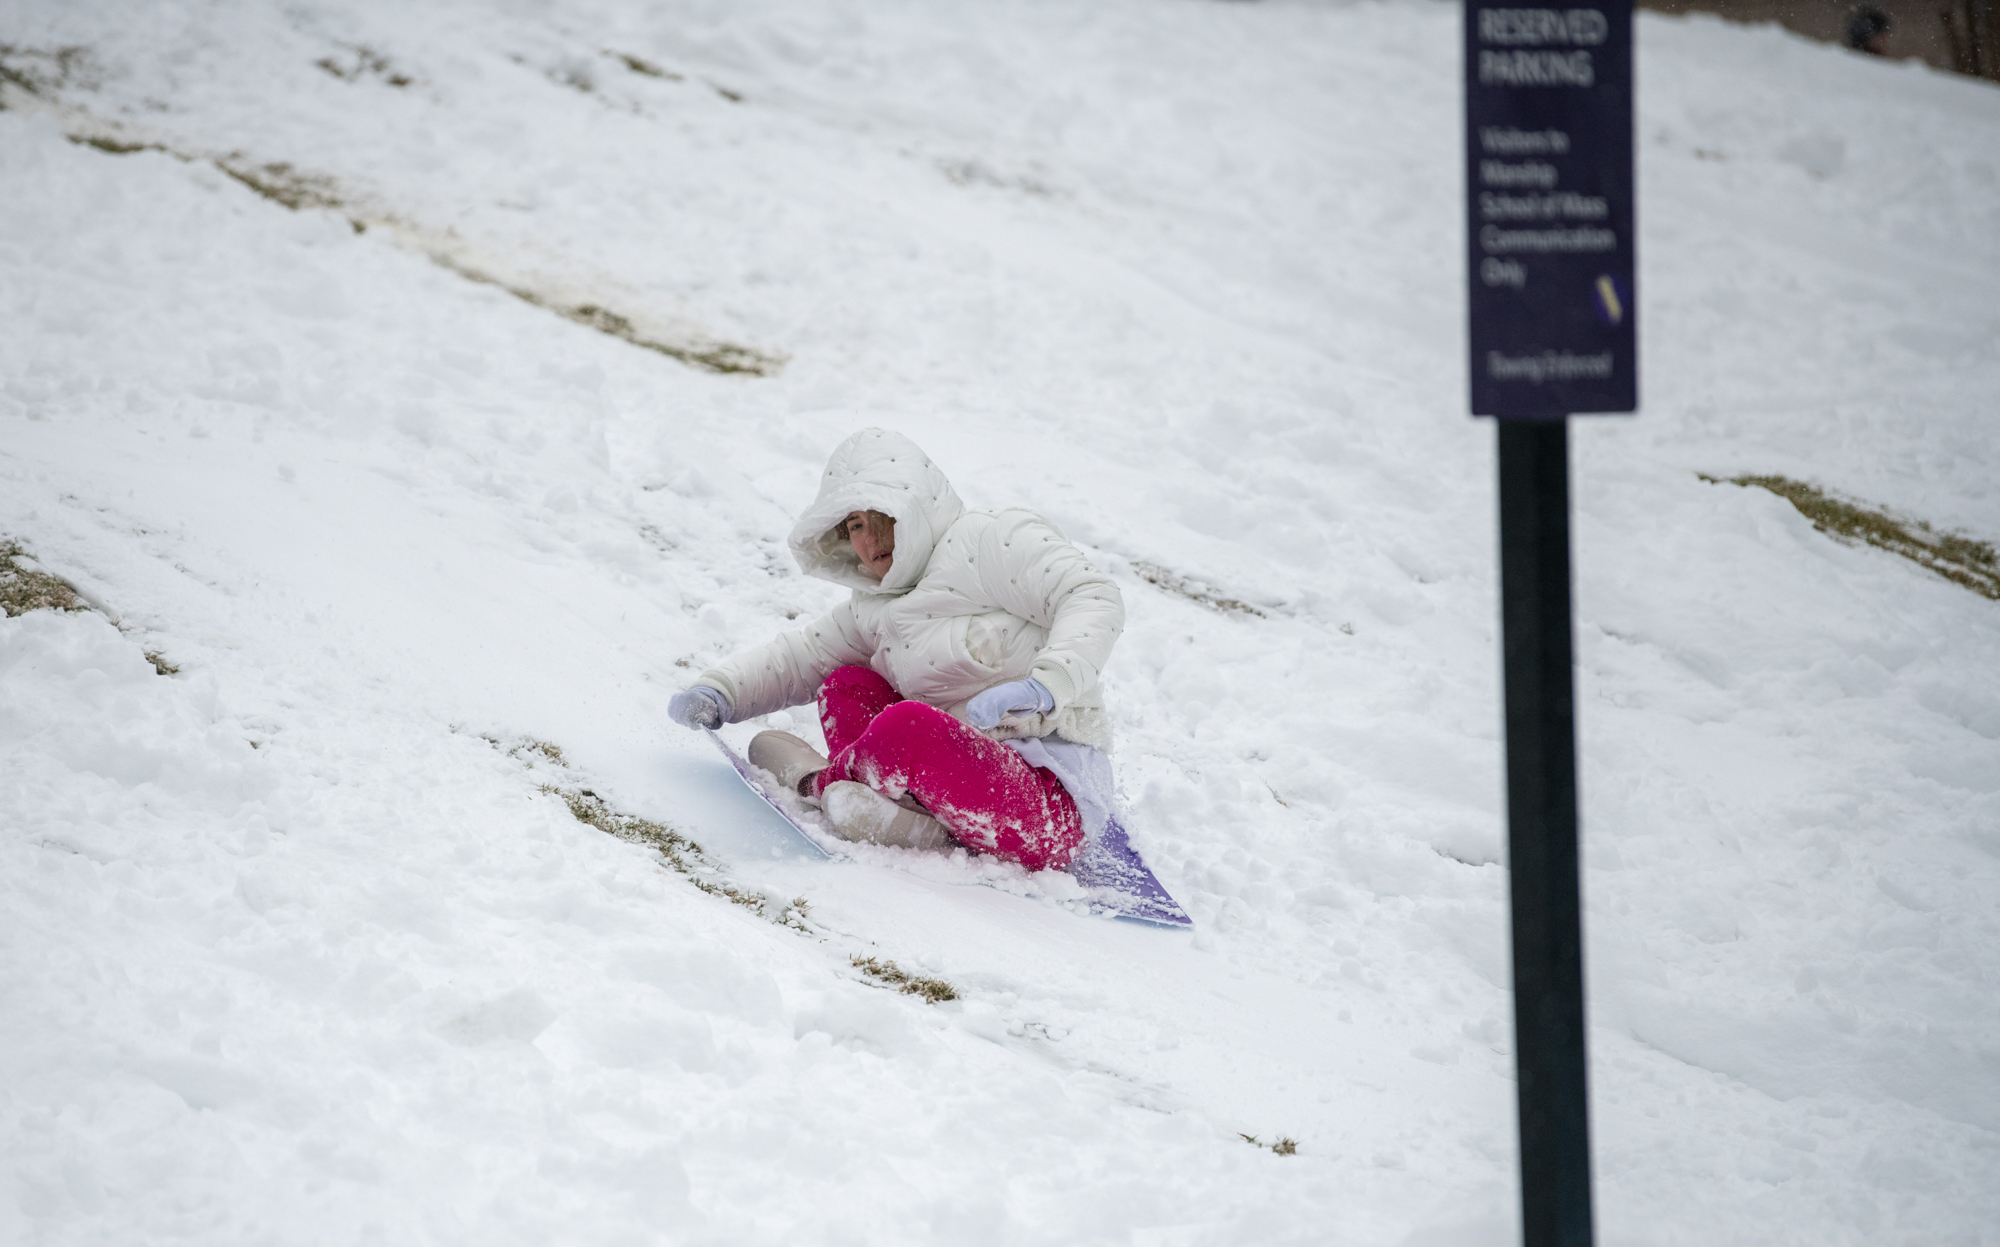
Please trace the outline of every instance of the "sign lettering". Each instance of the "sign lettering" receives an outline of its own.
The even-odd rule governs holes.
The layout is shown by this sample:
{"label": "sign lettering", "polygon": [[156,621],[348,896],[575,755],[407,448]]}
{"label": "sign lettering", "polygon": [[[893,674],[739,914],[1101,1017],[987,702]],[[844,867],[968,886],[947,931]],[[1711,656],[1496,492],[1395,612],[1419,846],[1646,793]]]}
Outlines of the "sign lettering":
{"label": "sign lettering", "polygon": [[1550,418],[1574,413],[1632,411],[1636,406],[1630,0],[1584,8],[1491,7],[1467,0],[1465,31],[1467,222],[1472,410],[1477,414],[1511,418]]}

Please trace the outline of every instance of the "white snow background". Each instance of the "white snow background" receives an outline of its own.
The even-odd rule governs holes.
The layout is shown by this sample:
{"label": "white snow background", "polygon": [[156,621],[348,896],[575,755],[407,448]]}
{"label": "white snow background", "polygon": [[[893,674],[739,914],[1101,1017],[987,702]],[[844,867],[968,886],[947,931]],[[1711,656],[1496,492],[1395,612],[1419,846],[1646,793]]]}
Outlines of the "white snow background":
{"label": "white snow background", "polygon": [[[0,620],[0,1239],[23,1243],[1503,1244],[1517,1235],[1497,685],[1493,427],[1464,415],[1457,7],[1443,3],[857,0],[182,3],[15,0],[0,31],[0,526],[98,608]],[[1777,496],[1696,476],[1778,471],[1988,539],[2000,538],[1994,422],[2000,379],[2000,90],[1747,27],[1643,15],[1638,22],[1644,412],[1574,422],[1580,733],[1599,1234],[1605,1244],[2000,1243],[2000,607],[1888,553],[1834,543]],[[1119,576],[1131,619],[1107,679],[1135,842],[1198,921],[1190,934],[1083,916],[1059,879],[892,851],[837,865],[778,855],[770,818],[664,704],[696,668],[838,598],[791,567],[781,541],[833,444],[867,423],[910,433],[975,505],[1037,507]],[[810,901],[803,932],[694,888],[651,852],[580,823],[543,785],[580,786],[703,842],[739,890]],[[464,272],[616,313],[657,341],[736,344],[785,359],[775,376],[717,375],[562,318]],[[950,980],[962,998],[935,1006],[864,982],[855,954]],[[292,210],[220,171],[221,163],[341,204]]]}

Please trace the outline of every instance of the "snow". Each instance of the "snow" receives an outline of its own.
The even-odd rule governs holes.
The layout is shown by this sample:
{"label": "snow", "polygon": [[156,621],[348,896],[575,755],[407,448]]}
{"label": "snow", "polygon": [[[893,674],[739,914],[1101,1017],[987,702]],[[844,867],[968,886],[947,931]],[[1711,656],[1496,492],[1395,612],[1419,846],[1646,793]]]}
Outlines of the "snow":
{"label": "snow", "polygon": [[[44,84],[0,114],[0,526],[98,607],[0,620],[0,1234],[24,1242],[1508,1243],[1514,1170],[1498,731],[1492,428],[1463,416],[1456,7],[1433,3],[601,3],[120,6],[27,1],[0,19],[7,66]],[[1599,1228],[1607,1244],[1994,1242],[2000,1205],[2000,607],[1891,555],[1829,541],[1779,498],[1696,476],[1779,471],[1989,539],[2000,537],[1990,405],[2000,381],[2000,95],[1991,86],[1702,18],[1639,18],[1644,412],[1574,423],[1579,695]],[[799,858],[706,743],[666,722],[665,701],[698,667],[836,599],[790,567],[782,539],[833,443],[870,422],[911,434],[975,506],[1035,506],[1120,577],[1130,617],[1107,687],[1135,843],[1198,923],[1188,934],[1081,917],[1062,885],[978,861],[881,852],[836,865]],[[547,787],[590,790],[701,841],[744,895],[810,901],[805,933],[695,888],[650,851],[580,823]],[[717,375],[591,330],[464,271],[567,305],[597,304],[667,344],[732,343],[786,358],[775,376]],[[342,207],[287,210],[218,168],[316,176]],[[934,1006],[868,984],[855,955],[949,979],[962,998]],[[167,148],[112,155],[64,134]],[[1156,581],[1254,607],[1214,609]]]}

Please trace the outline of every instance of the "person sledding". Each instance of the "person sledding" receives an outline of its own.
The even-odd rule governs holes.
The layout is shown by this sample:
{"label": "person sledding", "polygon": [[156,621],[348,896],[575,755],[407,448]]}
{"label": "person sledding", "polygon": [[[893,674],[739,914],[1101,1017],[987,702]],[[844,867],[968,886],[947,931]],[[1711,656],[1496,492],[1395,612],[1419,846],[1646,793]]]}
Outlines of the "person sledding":
{"label": "person sledding", "polygon": [[1098,678],[1124,625],[1120,590],[1050,523],[1028,510],[967,511],[943,474],[911,440],[874,427],[850,436],[832,453],[817,497],[792,530],[789,545],[805,574],[851,587],[853,595],[819,620],[706,670],[670,703],[670,716],[685,726],[710,729],[815,701],[831,758],[787,732],[763,731],[749,744],[750,761],[823,809],[838,833],[849,840],[918,848],[966,847],[1038,870],[1067,866],[1111,811],[1109,735]]}

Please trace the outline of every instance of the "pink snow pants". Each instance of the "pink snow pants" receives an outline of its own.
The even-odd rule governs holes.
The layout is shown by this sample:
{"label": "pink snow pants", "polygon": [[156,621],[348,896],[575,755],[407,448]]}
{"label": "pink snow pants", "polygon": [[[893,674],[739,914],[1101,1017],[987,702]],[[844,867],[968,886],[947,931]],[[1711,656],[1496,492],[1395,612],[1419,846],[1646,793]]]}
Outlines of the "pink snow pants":
{"label": "pink snow pants", "polygon": [[1031,766],[1017,753],[936,707],[903,698],[884,678],[869,668],[852,665],[833,670],[818,689],[817,704],[832,764],[818,775],[817,787],[846,779],[860,782],[893,799],[912,794],[958,840],[973,850],[1015,861],[1032,870],[1065,867],[1083,844],[1084,832],[1077,805],[1052,771]]}

